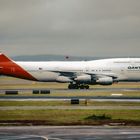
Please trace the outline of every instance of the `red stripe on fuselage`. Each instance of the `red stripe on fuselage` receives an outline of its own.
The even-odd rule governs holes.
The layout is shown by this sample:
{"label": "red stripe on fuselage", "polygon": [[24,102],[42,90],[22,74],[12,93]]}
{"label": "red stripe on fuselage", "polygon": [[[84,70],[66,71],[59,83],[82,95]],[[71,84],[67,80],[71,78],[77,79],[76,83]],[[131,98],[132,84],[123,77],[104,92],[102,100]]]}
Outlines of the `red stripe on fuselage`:
{"label": "red stripe on fuselage", "polygon": [[11,60],[6,56],[2,54],[0,54],[0,74],[14,77],[25,79],[37,81],[37,79],[36,79],[30,74],[25,70],[17,64]]}

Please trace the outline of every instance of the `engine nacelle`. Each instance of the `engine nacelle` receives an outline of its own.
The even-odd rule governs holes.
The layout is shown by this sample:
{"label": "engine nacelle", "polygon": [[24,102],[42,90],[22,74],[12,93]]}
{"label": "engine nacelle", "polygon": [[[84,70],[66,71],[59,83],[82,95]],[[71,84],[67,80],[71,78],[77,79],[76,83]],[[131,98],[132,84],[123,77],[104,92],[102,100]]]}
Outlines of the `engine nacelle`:
{"label": "engine nacelle", "polygon": [[89,75],[83,75],[79,76],[73,80],[80,82],[91,82],[91,76]]}
{"label": "engine nacelle", "polygon": [[113,81],[112,77],[102,77],[100,78],[96,81],[96,82],[101,85],[112,85]]}
{"label": "engine nacelle", "polygon": [[57,82],[66,83],[72,82],[72,81],[69,77],[63,76],[59,76],[56,80]]}

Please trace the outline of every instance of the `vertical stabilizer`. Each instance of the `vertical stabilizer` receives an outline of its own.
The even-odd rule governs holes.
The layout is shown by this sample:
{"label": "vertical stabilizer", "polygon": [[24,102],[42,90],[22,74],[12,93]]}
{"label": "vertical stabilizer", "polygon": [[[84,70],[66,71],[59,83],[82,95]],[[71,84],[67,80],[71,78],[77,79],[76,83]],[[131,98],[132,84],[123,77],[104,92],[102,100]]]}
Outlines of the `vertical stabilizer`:
{"label": "vertical stabilizer", "polygon": [[25,79],[37,81],[31,74],[22,67],[19,65],[14,61],[13,61],[5,55],[1,53],[0,54],[0,75],[3,75],[15,77]]}
{"label": "vertical stabilizer", "polygon": [[5,55],[1,53],[0,54],[0,62],[11,62],[12,60]]}

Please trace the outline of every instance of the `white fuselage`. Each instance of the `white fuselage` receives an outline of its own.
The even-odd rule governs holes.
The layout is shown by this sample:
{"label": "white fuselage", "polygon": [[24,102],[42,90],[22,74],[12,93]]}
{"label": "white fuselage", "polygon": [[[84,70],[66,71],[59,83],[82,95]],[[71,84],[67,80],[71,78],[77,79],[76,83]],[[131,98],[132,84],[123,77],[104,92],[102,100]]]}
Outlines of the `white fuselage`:
{"label": "white fuselage", "polygon": [[89,61],[58,61],[38,62],[14,62],[24,69],[39,81],[45,81],[56,82],[58,77],[60,76],[60,73],[58,72],[72,72],[77,73],[77,75],[85,74],[96,75],[102,75],[114,77],[118,77],[115,79],[118,81],[140,81],[140,58],[114,58],[110,59],[95,60]]}

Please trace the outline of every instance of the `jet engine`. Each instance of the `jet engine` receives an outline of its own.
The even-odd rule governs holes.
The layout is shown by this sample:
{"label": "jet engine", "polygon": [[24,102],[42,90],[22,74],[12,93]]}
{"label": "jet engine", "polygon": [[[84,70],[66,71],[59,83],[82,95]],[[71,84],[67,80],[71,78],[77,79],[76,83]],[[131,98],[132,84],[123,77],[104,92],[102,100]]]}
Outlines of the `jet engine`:
{"label": "jet engine", "polygon": [[89,75],[79,75],[81,76],[76,76],[78,77],[74,79],[75,81],[82,82],[91,82],[91,76]]}
{"label": "jet engine", "polygon": [[96,79],[97,84],[104,85],[112,85],[113,81],[112,77],[103,77],[99,78],[97,81]]}

